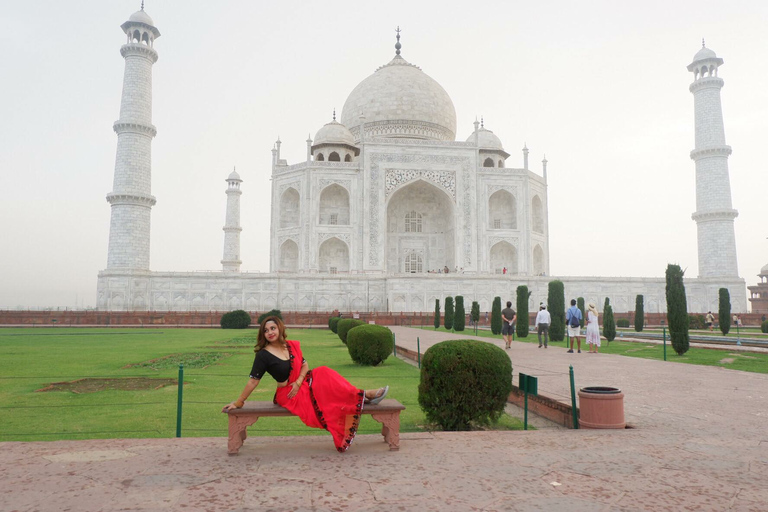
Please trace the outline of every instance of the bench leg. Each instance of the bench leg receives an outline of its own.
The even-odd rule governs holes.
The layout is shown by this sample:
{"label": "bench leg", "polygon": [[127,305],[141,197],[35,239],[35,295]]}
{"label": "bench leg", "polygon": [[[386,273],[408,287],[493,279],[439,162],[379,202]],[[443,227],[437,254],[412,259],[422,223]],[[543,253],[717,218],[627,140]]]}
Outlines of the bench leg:
{"label": "bench leg", "polygon": [[247,427],[251,425],[257,421],[260,417],[251,415],[242,417],[238,416],[235,414],[230,414],[229,417],[228,450],[229,455],[237,455],[240,448],[247,437]]}
{"label": "bench leg", "polygon": [[399,411],[392,413],[371,414],[372,418],[382,424],[382,434],[384,437],[384,441],[388,443],[391,451],[399,450],[399,429],[400,425],[399,416]]}

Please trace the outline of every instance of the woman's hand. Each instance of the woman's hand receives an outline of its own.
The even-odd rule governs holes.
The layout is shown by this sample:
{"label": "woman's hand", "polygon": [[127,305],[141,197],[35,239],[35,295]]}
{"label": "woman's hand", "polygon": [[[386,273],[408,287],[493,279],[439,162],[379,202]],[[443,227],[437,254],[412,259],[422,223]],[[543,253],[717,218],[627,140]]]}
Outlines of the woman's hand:
{"label": "woman's hand", "polygon": [[300,383],[297,381],[293,381],[290,385],[292,389],[288,392],[287,397],[291,398],[295,397],[298,392],[300,387]]}
{"label": "woman's hand", "polygon": [[223,413],[225,413],[233,409],[236,409],[241,408],[235,403],[237,402],[231,402],[231,403],[225,406],[222,410]]}

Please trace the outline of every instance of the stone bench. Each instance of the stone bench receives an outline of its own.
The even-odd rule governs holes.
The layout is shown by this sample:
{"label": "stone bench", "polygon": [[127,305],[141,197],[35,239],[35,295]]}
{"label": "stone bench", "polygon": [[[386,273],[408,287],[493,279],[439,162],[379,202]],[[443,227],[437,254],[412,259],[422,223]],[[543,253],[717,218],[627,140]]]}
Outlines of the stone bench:
{"label": "stone bench", "polygon": [[[229,415],[228,451],[229,455],[237,455],[247,436],[247,427],[253,424],[261,417],[276,417],[295,416],[291,412],[284,408],[271,402],[261,401],[246,402],[241,409],[233,409],[224,413]],[[400,412],[406,408],[395,399],[385,399],[376,405],[365,404],[362,414],[369,414],[375,420],[382,424],[382,435],[392,451],[399,449]]]}

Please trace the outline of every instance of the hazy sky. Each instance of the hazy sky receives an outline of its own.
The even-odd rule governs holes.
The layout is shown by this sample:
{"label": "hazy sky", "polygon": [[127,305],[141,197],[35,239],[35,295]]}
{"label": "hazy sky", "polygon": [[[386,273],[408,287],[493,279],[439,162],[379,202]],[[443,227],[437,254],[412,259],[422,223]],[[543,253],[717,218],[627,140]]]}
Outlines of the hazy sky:
{"label": "hazy sky", "polygon": [[[680,263],[691,277],[697,276],[694,172],[693,97],[687,89],[694,77],[686,70],[703,39],[726,63],[720,70],[726,139],[734,151],[729,160],[733,205],[741,213],[735,222],[740,275],[751,285],[768,258],[765,149],[768,138],[768,66],[765,62],[768,1],[483,1],[306,2],[147,0],[145,9],[163,35],[155,43],[153,122],[159,131],[153,143],[152,270],[221,270],[226,179],[235,164],[242,178],[242,270],[269,272],[270,150],[279,134],[284,158],[291,164],[305,160],[305,140],[340,111],[351,89],[394,56],[395,27],[402,27],[402,56],[439,82],[453,99],[458,119],[457,140],[467,139],[476,115],[499,136],[510,155],[506,167],[522,167],[522,144],[530,147],[530,168],[540,173],[543,154],[548,158],[551,274],[555,275],[662,276],[667,262]],[[0,307],[94,306],[97,272],[106,267],[110,208],[104,197],[112,190],[116,140],[111,124],[118,118],[124,63],[119,50],[125,39],[119,26],[139,7],[140,0],[82,1],[26,0],[4,4],[0,40],[4,50],[0,100]]]}

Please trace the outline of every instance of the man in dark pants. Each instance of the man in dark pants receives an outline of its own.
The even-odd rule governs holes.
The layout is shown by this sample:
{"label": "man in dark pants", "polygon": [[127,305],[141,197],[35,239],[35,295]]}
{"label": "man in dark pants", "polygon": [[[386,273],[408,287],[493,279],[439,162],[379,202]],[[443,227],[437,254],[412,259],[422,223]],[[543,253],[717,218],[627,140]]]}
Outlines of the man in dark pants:
{"label": "man in dark pants", "polygon": [[502,333],[505,343],[505,348],[510,350],[516,319],[516,312],[512,308],[511,300],[506,303],[506,308],[501,311],[503,323],[502,328]]}

